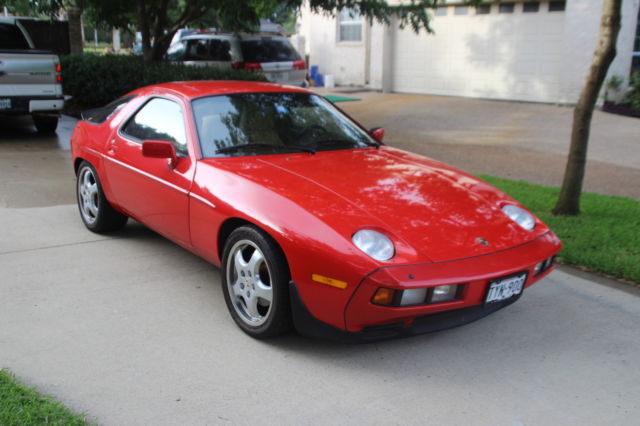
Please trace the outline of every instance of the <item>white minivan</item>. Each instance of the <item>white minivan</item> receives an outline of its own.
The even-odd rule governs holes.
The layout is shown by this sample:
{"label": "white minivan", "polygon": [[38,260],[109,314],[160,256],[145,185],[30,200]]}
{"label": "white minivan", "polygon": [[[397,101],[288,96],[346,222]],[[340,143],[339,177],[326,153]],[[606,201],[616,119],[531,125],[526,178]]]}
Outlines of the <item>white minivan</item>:
{"label": "white minivan", "polygon": [[269,81],[306,87],[307,65],[286,37],[270,33],[242,34],[220,33],[200,33],[186,36],[179,41],[171,45],[167,52],[167,60],[198,66],[211,66],[226,68],[246,69],[263,73]]}

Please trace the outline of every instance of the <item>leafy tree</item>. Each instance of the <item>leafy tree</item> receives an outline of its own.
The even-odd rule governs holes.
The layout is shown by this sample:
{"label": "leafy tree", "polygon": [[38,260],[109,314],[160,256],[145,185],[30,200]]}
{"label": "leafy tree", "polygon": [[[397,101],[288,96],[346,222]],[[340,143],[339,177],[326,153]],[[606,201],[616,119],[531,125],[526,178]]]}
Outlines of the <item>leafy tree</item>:
{"label": "leafy tree", "polygon": [[[232,31],[252,30],[258,28],[260,18],[276,15],[286,17],[286,11],[298,11],[303,4],[304,0],[109,0],[8,0],[10,4],[20,4],[22,8],[26,2],[41,13],[55,14],[58,10],[69,7],[74,7],[87,12],[94,21],[121,28],[133,27],[141,32],[143,53],[146,61],[161,60],[177,30],[191,24],[202,23]],[[432,32],[429,9],[433,9],[445,0],[415,0],[391,5],[385,0],[308,0],[313,12],[335,15],[344,8],[357,8],[361,14],[369,20],[388,24],[392,15],[397,15],[400,27],[409,27],[417,32],[424,30]],[[469,4],[478,4],[482,0],[464,0]]]}

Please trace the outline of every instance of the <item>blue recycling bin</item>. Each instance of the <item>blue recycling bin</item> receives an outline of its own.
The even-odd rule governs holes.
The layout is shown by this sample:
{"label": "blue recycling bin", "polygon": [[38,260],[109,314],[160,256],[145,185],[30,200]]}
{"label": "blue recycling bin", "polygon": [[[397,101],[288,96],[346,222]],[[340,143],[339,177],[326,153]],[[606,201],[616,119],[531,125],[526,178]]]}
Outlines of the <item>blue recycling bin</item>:
{"label": "blue recycling bin", "polygon": [[319,69],[319,66],[317,65],[312,65],[310,68],[310,78],[315,81],[315,78],[318,73]]}
{"label": "blue recycling bin", "polygon": [[314,78],[315,86],[318,87],[323,87],[324,85],[324,75],[319,73],[317,73]]}

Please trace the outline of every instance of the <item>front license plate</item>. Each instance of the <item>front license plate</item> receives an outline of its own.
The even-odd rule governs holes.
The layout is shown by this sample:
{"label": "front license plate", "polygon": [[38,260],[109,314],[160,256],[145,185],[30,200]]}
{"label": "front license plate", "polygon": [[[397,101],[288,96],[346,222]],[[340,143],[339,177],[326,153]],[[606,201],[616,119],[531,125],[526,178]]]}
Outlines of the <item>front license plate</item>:
{"label": "front license plate", "polygon": [[0,110],[9,109],[11,109],[11,99],[0,99]]}
{"label": "front license plate", "polygon": [[486,304],[500,302],[517,296],[522,293],[527,276],[527,272],[519,273],[520,274],[494,280],[490,282],[489,288],[485,302]]}

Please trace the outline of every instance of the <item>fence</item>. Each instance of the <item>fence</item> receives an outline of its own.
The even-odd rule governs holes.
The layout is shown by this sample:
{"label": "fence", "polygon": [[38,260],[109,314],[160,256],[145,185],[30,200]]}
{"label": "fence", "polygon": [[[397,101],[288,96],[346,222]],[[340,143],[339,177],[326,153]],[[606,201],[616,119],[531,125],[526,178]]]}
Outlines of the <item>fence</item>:
{"label": "fence", "polygon": [[70,52],[70,48],[68,22],[64,21],[51,21],[28,19],[21,19],[20,22],[28,32],[36,48],[39,49],[50,50],[59,55],[68,55]]}

